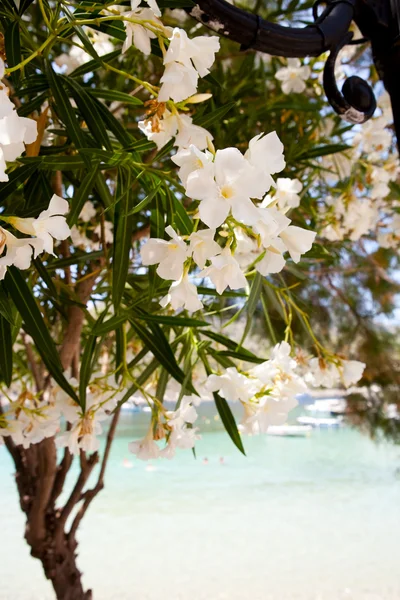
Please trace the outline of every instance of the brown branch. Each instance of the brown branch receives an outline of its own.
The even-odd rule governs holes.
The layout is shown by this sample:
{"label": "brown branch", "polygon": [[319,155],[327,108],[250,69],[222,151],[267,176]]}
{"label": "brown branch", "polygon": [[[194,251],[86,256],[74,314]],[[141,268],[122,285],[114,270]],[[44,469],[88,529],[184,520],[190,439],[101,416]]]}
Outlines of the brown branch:
{"label": "brown branch", "polygon": [[25,536],[28,543],[33,547],[45,539],[47,530],[46,523],[46,511],[52,492],[56,470],[56,450],[54,438],[46,438],[36,445],[36,469],[30,474],[34,477],[35,487],[34,494],[31,499],[31,503],[27,512],[29,526],[27,527]]}
{"label": "brown branch", "polygon": [[43,391],[44,387],[44,378],[39,366],[36,361],[31,344],[26,341],[26,336],[27,335],[23,334],[23,342],[26,351],[27,357],[32,373],[35,383],[37,392],[39,393]]}
{"label": "brown branch", "polygon": [[[73,460],[73,456],[70,452],[68,448],[66,448],[62,459],[60,463],[57,467],[57,470],[51,495],[49,503],[49,507],[54,507],[56,501],[59,496],[62,492],[65,481]],[[68,423],[67,430],[70,429],[70,425]]]}
{"label": "brown branch", "polygon": [[[72,305],[69,310],[69,320],[67,329],[64,336],[64,340],[60,352],[60,357],[64,370],[69,369],[76,353],[76,350],[79,345],[84,319],[84,312],[80,306]],[[95,282],[96,277],[95,273],[80,282],[77,286],[76,294],[81,302],[86,305],[86,304],[89,299]]]}
{"label": "brown branch", "polygon": [[77,513],[74,519],[70,530],[68,534],[68,538],[72,544],[74,541],[76,532],[82,519],[84,516],[90,504],[95,497],[104,487],[104,478],[112,443],[113,441],[120,414],[121,408],[118,408],[114,414],[108,431],[106,446],[105,448],[101,467],[97,482],[95,486],[81,495],[80,500],[83,500],[83,504]]}
{"label": "brown branch", "polygon": [[64,528],[66,522],[74,507],[80,499],[84,487],[90,475],[93,468],[98,461],[99,457],[97,452],[93,453],[87,460],[85,456],[85,452],[81,451],[81,471],[74,487],[64,507],[61,512],[57,525],[57,529],[58,535],[62,535]]}

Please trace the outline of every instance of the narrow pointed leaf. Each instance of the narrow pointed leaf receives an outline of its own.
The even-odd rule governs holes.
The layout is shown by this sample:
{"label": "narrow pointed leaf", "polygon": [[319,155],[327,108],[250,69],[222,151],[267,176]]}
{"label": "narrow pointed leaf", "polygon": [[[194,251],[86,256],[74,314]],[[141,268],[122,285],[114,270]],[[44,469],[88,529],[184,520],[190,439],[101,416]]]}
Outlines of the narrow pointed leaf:
{"label": "narrow pointed leaf", "polygon": [[2,314],[0,314],[0,380],[4,381],[4,382],[8,388],[11,384],[12,378],[12,337],[11,326],[8,320],[4,318]]}
{"label": "narrow pointed leaf", "polygon": [[5,284],[15,305],[23,320],[25,329],[34,341],[37,349],[50,373],[54,379],[69,396],[79,403],[78,398],[74,391],[63,375],[63,370],[56,347],[51,337],[35,299],[29,287],[20,271],[14,267],[9,267],[5,279]]}
{"label": "narrow pointed leaf", "polygon": [[114,234],[113,263],[112,295],[115,311],[120,304],[123,294],[128,273],[129,265],[129,256],[132,246],[133,217],[129,214],[130,210],[130,202],[131,196],[130,192],[131,184],[131,174],[129,170],[120,169],[118,174],[117,197],[120,196],[120,200],[115,207]]}
{"label": "narrow pointed leaf", "polygon": [[235,446],[239,449],[241,453],[245,455],[245,451],[243,445],[240,434],[238,430],[236,422],[231,410],[227,401],[216,393],[213,394],[214,398],[215,404],[222,422],[227,432]]}

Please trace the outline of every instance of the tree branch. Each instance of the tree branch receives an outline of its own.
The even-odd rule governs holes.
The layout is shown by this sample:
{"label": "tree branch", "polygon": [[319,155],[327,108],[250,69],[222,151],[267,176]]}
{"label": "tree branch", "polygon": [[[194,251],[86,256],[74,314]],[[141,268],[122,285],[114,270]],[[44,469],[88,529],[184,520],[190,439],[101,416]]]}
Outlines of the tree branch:
{"label": "tree branch", "polygon": [[102,463],[98,479],[95,486],[81,495],[80,500],[83,500],[83,504],[77,513],[74,519],[70,530],[68,534],[68,538],[72,544],[75,539],[75,535],[80,523],[86,512],[90,504],[95,497],[104,487],[104,478],[112,443],[113,441],[120,414],[121,408],[118,408],[114,414],[108,431],[106,446],[104,452]]}

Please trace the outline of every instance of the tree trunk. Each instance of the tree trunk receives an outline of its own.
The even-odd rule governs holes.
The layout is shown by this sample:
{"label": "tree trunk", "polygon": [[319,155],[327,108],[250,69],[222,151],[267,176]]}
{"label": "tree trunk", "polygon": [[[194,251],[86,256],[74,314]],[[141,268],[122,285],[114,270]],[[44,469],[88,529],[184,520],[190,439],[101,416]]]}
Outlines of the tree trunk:
{"label": "tree trunk", "polygon": [[66,535],[63,534],[62,539],[58,541],[50,534],[40,548],[32,548],[31,555],[41,560],[46,578],[50,580],[53,586],[57,600],[92,600],[92,590],[84,591],[81,580],[81,573],[78,569],[76,561],[76,543],[71,546]]}
{"label": "tree trunk", "polygon": [[[27,449],[14,445],[10,438],[5,438],[5,442],[14,460],[16,468],[16,479],[21,507],[27,518],[25,532],[25,538],[31,549],[31,555],[41,561],[46,578],[50,580],[53,586],[57,600],[92,600],[92,590],[84,591],[76,559],[77,543],[74,532],[68,534],[65,529],[67,519],[79,501],[83,489],[95,460],[87,461],[70,497],[70,501],[62,508],[56,507],[56,499],[61,490],[58,478],[63,467],[57,464],[57,460],[54,439],[49,438]],[[68,460],[65,475],[72,463]]]}

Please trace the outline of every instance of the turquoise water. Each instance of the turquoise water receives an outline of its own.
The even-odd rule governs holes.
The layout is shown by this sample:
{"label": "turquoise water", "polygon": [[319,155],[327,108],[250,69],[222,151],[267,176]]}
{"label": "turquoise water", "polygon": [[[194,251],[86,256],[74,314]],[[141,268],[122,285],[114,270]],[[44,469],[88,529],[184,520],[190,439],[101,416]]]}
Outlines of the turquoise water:
{"label": "turquoise water", "polygon": [[[127,442],[144,432],[147,415],[133,413],[124,415],[112,453],[105,489],[94,502],[83,525],[80,537],[79,563],[84,575],[85,585],[94,589],[96,600],[400,600],[400,582],[398,562],[400,544],[400,449],[386,444],[377,445],[351,429],[314,431],[308,439],[263,436],[245,439],[247,457],[240,456],[210,414],[208,423],[202,418],[203,439],[197,445],[197,460],[188,452],[180,452],[175,461],[153,462],[153,471],[127,453]],[[30,558],[28,549],[22,540],[24,521],[18,507],[11,462],[4,447],[0,447],[1,494],[0,499],[1,523],[0,600],[51,600],[53,596],[37,562]],[[132,462],[128,469],[125,458]]]}

